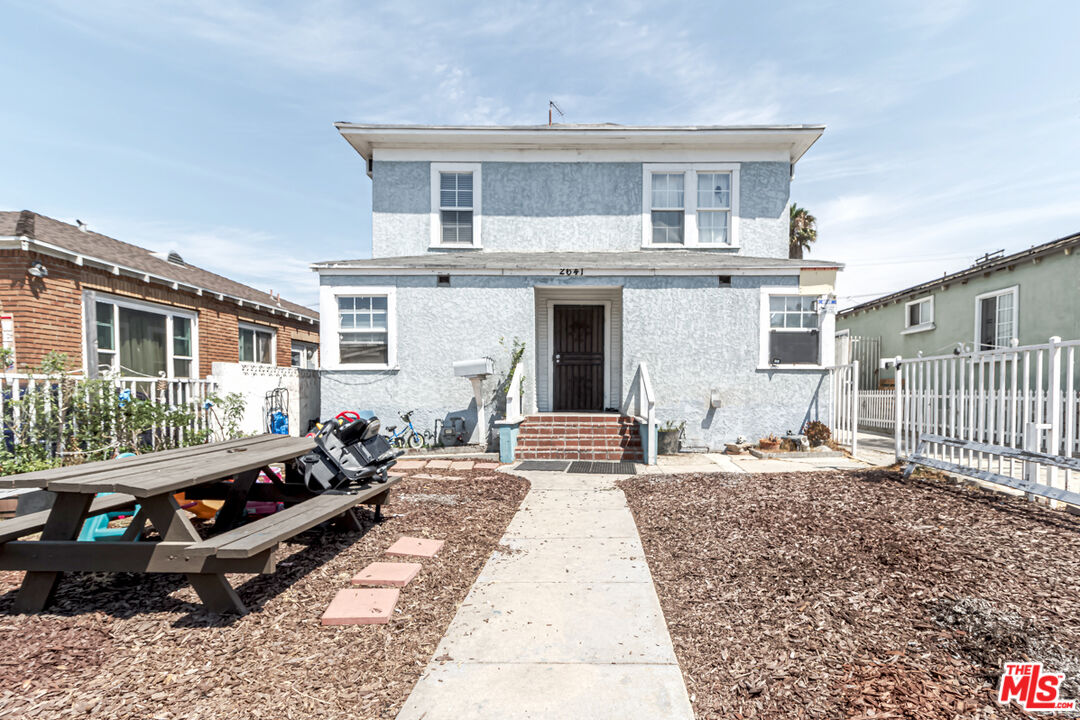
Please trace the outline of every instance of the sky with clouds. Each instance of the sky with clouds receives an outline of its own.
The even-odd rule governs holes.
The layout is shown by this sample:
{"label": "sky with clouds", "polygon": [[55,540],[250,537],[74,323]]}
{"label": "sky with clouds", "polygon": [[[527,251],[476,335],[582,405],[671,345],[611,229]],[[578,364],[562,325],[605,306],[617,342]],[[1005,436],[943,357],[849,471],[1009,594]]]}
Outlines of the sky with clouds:
{"label": "sky with clouds", "polygon": [[418,2],[195,0],[156,2],[0,0],[0,82],[7,100],[0,104],[0,209],[30,209],[68,221],[80,218],[97,231],[153,249],[178,249],[187,260],[305,304],[318,302],[310,261],[367,256],[370,244],[370,185],[361,160],[334,131],[332,121],[488,124],[545,123],[548,99],[559,102],[568,121],[637,124],[826,123],[828,130],[797,167],[791,198],[818,217],[819,241],[810,256],[848,263],[839,285],[842,307],[963,267],[988,250],[1014,251],[1080,231],[1080,3],[971,1],[813,2]]}

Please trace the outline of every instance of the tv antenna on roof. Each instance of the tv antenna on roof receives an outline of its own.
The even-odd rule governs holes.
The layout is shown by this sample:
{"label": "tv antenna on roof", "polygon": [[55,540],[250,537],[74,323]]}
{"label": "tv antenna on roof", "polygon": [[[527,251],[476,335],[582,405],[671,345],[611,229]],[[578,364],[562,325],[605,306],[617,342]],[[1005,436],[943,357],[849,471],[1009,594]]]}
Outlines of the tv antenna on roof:
{"label": "tv antenna on roof", "polygon": [[549,117],[548,126],[552,125],[553,119],[552,114],[552,110],[556,111],[561,117],[565,117],[564,113],[554,100],[549,100]]}

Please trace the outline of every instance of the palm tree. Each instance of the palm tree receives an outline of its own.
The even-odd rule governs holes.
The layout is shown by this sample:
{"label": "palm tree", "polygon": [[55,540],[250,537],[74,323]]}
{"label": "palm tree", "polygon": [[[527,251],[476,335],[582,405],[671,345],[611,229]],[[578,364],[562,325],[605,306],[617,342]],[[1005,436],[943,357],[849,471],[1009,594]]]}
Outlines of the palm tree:
{"label": "palm tree", "polygon": [[804,254],[817,239],[816,218],[804,208],[800,208],[793,202],[790,208],[789,241],[789,258],[796,259],[802,259]]}

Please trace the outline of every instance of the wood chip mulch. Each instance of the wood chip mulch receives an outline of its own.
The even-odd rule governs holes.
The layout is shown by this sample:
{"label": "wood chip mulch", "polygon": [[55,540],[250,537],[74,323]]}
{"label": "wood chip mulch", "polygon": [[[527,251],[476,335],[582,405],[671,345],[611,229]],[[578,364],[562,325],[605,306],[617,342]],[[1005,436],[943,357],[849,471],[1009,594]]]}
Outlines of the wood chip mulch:
{"label": "wood chip mulch", "polygon": [[[278,571],[271,575],[229,576],[251,612],[244,617],[223,619],[204,612],[181,575],[86,574],[65,576],[49,614],[16,615],[11,606],[22,573],[0,572],[0,718],[153,718],[195,720],[392,718],[399,711],[455,613],[527,492],[528,481],[500,473],[472,471],[425,479],[409,477],[394,489],[382,523],[370,525],[371,512],[360,513],[367,519],[364,533],[343,534],[324,527],[311,530],[278,549]],[[320,626],[319,618],[338,589],[347,588],[351,578],[403,534],[447,540],[436,559],[422,560],[422,573],[403,590],[390,624],[370,626]]]}
{"label": "wood chip mulch", "polygon": [[962,487],[943,479],[917,478],[904,482],[896,472],[879,470],[804,474],[649,476],[622,482],[636,521],[697,718],[858,718],[963,719],[1031,717],[1018,708],[997,706],[994,693],[1005,660],[1042,660],[1047,672],[1066,673],[1062,698],[1080,698],[1080,518],[1011,497]]}

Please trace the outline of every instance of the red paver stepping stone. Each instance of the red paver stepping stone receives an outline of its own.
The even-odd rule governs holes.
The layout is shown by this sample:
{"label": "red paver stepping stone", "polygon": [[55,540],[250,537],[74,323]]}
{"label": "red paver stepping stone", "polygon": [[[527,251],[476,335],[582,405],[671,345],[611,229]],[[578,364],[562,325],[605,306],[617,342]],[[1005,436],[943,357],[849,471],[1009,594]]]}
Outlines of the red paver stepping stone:
{"label": "red paver stepping stone", "polygon": [[470,461],[456,461],[451,463],[450,469],[457,471],[465,471],[472,470],[474,466],[474,462]]}
{"label": "red paver stepping stone", "polygon": [[321,618],[321,625],[328,625],[384,624],[388,623],[400,592],[396,587],[387,589],[343,589],[338,591]]}
{"label": "red paver stepping stone", "polygon": [[352,578],[351,583],[356,586],[381,586],[404,587],[419,573],[423,566],[418,563],[373,562]]}
{"label": "red paver stepping stone", "polygon": [[494,470],[499,467],[499,463],[491,462],[477,462],[474,467],[478,470]]}
{"label": "red paver stepping stone", "polygon": [[444,544],[444,540],[427,539],[408,537],[402,537],[387,549],[386,554],[393,556],[413,556],[430,558],[435,556]]}
{"label": "red paver stepping stone", "polygon": [[427,461],[421,460],[398,460],[394,467],[401,470],[421,469],[424,467]]}
{"label": "red paver stepping stone", "polygon": [[427,464],[427,469],[449,469],[453,463],[448,460],[430,460]]}

